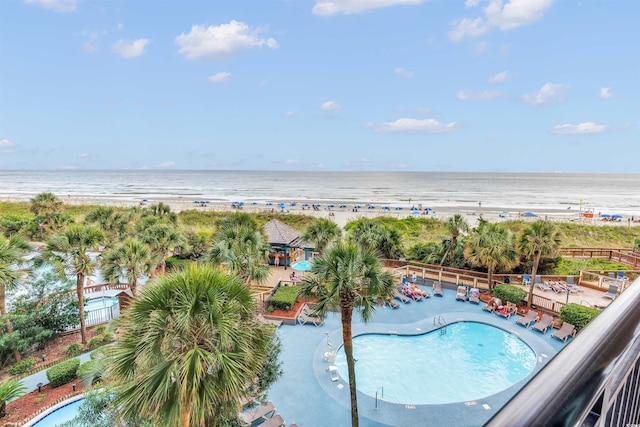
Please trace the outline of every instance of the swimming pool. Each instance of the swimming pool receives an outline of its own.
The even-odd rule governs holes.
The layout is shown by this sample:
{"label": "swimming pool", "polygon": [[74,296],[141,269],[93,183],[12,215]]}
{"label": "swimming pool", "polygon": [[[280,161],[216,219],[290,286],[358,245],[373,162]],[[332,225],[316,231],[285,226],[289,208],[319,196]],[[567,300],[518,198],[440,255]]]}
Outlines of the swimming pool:
{"label": "swimming pool", "polygon": [[89,326],[108,322],[120,315],[119,306],[119,299],[116,297],[100,297],[93,299],[85,300],[85,320],[87,325]]}
{"label": "swimming pool", "polygon": [[58,425],[72,420],[78,414],[78,410],[81,404],[84,399],[81,398],[65,405],[57,409],[30,425],[32,427],[54,427]]}
{"label": "swimming pool", "polygon": [[[495,394],[524,379],[535,367],[536,355],[530,347],[516,336],[496,327],[476,322],[457,322],[426,334],[416,335],[365,334],[354,337],[354,357],[357,361],[356,366],[357,389],[372,396],[378,391],[378,396],[396,403],[420,405],[471,401]],[[344,351],[342,346],[337,353],[336,364],[341,377],[346,380],[348,376]]]}

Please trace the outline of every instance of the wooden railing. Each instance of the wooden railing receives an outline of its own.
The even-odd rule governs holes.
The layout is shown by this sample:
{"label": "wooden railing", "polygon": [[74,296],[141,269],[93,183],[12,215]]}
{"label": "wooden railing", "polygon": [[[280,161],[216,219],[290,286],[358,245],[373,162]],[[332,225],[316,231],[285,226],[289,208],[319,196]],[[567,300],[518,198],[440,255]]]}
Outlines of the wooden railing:
{"label": "wooden railing", "polygon": [[560,248],[560,255],[564,257],[591,258],[602,258],[607,259],[631,266],[635,269],[640,269],[640,253],[627,248],[614,248],[610,249],[598,248]]}
{"label": "wooden railing", "polygon": [[119,283],[115,284],[109,283],[105,283],[103,284],[87,286],[83,289],[85,294],[96,292],[101,292],[107,289],[120,289],[124,290],[129,289],[129,285],[125,283]]}

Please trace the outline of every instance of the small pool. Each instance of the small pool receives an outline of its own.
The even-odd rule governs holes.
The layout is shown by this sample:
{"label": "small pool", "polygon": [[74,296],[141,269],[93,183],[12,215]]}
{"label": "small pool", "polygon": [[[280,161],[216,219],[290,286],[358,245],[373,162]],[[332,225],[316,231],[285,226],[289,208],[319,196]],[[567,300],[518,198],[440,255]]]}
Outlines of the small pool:
{"label": "small pool", "polygon": [[106,308],[112,307],[119,304],[119,301],[117,297],[100,297],[93,299],[85,300],[85,311],[94,311]]}
{"label": "small pool", "polygon": [[53,427],[72,420],[78,414],[78,410],[81,404],[84,399],[78,399],[63,406],[48,414],[33,424],[31,424],[31,427]]}
{"label": "small pool", "polygon": [[[354,337],[354,357],[356,361],[357,389],[370,395],[383,394],[385,400],[405,404],[440,404],[471,401],[498,393],[525,378],[535,367],[536,355],[530,347],[516,336],[496,327],[476,322],[457,322],[426,334],[409,336],[405,335],[367,334]],[[342,378],[346,380],[348,375],[344,351],[342,346],[337,353],[336,365]]]}

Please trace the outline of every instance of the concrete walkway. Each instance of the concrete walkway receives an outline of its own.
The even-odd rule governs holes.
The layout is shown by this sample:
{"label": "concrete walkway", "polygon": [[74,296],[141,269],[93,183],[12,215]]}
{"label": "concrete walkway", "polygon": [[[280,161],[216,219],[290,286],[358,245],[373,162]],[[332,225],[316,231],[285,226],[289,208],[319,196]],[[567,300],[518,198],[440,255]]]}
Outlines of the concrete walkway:
{"label": "concrete walkway", "polygon": [[[22,379],[20,382],[27,388],[26,393],[29,393],[33,391],[38,389],[38,384],[45,385],[49,384],[49,380],[46,374],[46,368]],[[87,352],[75,357],[80,359],[80,364],[91,360],[90,356],[90,352]]]}

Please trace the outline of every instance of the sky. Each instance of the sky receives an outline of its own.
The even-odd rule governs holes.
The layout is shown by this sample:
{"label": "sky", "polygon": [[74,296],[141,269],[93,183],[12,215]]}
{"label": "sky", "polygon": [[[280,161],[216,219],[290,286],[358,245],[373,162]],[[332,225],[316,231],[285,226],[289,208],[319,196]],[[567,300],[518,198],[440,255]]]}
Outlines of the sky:
{"label": "sky", "polygon": [[317,170],[545,172],[640,172],[640,25],[640,3],[635,0],[221,0],[150,1],[144,0],[0,0],[0,169],[116,169]]}

